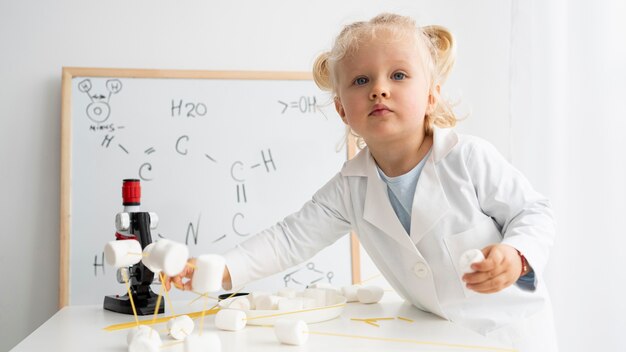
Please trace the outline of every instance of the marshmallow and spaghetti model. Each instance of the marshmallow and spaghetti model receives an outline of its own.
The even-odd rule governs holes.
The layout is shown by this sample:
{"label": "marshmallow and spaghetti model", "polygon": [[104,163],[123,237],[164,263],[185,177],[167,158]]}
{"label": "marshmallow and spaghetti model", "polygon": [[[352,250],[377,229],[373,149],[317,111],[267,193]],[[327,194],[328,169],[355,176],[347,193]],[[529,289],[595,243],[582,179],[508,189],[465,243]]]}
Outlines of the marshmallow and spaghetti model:
{"label": "marshmallow and spaghetti model", "polygon": [[[152,243],[151,230],[156,228],[158,224],[158,216],[152,212],[144,212],[140,211],[141,188],[139,179],[123,179],[122,195],[124,208],[122,212],[117,214],[115,219],[116,231],[115,235],[116,240],[108,243],[105,247],[105,257],[108,264],[118,268],[117,277],[120,283],[130,283],[127,295],[111,295],[105,296],[103,305],[104,309],[125,314],[134,314],[133,309],[140,315],[152,314],[156,309],[157,296],[150,287],[154,280],[155,273],[142,263],[143,249]],[[159,304],[158,313],[164,313],[164,304]]]}

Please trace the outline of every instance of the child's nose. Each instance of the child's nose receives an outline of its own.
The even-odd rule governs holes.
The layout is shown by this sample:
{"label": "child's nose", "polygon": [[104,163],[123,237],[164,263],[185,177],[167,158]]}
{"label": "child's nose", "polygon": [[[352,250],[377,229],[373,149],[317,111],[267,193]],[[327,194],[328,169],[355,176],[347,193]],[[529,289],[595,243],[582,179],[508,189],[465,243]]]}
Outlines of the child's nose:
{"label": "child's nose", "polygon": [[370,99],[373,100],[380,98],[388,98],[390,94],[389,93],[388,89],[380,85],[375,85],[370,93]]}

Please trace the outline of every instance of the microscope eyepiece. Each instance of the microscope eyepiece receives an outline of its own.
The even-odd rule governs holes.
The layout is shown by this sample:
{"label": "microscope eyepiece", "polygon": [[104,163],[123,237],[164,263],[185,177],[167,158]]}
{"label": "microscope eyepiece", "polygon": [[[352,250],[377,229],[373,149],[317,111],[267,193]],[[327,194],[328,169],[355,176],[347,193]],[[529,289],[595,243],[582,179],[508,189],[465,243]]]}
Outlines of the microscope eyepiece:
{"label": "microscope eyepiece", "polygon": [[123,179],[123,185],[122,189],[123,205],[128,206],[140,205],[141,197],[141,188],[139,179]]}

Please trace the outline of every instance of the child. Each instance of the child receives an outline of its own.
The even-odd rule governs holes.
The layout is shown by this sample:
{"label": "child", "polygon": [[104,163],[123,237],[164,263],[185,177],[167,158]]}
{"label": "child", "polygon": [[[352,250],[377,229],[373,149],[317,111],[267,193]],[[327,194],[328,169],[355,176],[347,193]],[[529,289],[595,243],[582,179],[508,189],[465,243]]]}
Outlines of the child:
{"label": "child", "polygon": [[[314,78],[319,87],[332,92],[336,109],[344,122],[366,146],[300,210],[225,254],[227,265],[223,280],[225,288],[236,287],[301,263],[351,230],[355,230],[363,246],[395,291],[418,308],[458,323],[524,351],[556,351],[550,301],[541,277],[554,236],[553,218],[548,201],[532,189],[527,180],[484,140],[457,134],[451,129],[457,121],[450,107],[440,96],[440,89],[454,63],[454,40],[445,28],[435,26],[419,28],[410,18],[391,14],[382,14],[366,22],[359,22],[346,26],[337,38],[331,51],[319,56],[314,65]],[[459,261],[462,254],[469,249],[481,249],[486,259],[472,265],[473,273],[462,274]],[[182,283],[182,277],[192,277],[189,267],[184,273],[167,281],[189,290],[191,282]]]}

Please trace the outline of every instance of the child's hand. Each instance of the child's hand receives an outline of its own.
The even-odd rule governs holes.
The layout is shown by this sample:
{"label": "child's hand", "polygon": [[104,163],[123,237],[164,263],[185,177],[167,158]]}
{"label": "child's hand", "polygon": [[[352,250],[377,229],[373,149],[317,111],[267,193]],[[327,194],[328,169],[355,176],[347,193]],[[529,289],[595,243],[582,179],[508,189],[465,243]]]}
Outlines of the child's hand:
{"label": "child's hand", "polygon": [[[167,291],[169,291],[172,284],[177,288],[184,291],[192,291],[192,278],[194,271],[196,260],[195,258],[190,258],[182,272],[176,276],[170,277],[165,276],[164,284]],[[190,279],[183,283],[184,278]]]}
{"label": "child's hand", "polygon": [[473,264],[471,267],[475,272],[463,275],[463,281],[467,283],[468,288],[480,293],[493,293],[498,292],[516,282],[520,275],[522,266],[520,257],[516,249],[508,245],[502,244],[496,244],[484,248],[482,251],[486,258],[484,261]]}

